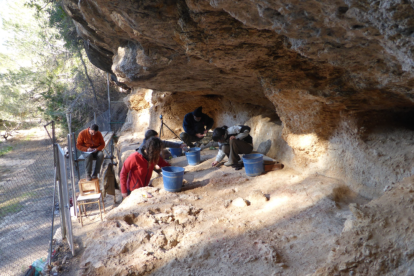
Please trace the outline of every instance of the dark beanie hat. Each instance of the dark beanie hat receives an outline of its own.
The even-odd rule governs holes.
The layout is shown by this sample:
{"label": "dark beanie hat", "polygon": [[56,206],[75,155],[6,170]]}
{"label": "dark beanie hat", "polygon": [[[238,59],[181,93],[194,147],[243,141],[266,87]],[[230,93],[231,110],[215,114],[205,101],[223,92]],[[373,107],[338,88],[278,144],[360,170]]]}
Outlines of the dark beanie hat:
{"label": "dark beanie hat", "polygon": [[147,130],[145,134],[145,140],[147,140],[154,136],[155,136],[159,134],[155,131],[150,129],[151,130]]}
{"label": "dark beanie hat", "polygon": [[202,115],[202,108],[201,106],[197,108],[193,111],[193,115],[196,117],[201,117]]}

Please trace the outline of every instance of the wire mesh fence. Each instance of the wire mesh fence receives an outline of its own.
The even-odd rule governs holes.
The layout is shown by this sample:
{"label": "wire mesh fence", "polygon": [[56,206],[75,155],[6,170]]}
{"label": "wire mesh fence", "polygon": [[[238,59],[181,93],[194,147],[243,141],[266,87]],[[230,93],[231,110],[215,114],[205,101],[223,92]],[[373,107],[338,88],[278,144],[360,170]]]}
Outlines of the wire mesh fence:
{"label": "wire mesh fence", "polygon": [[[36,149],[31,148],[30,158],[33,162],[25,168],[14,173],[5,179],[0,179],[0,275],[22,275],[34,261],[43,258],[47,259],[51,232],[51,222],[55,207],[52,203],[54,187],[54,164],[53,147],[45,131],[45,139],[41,141]],[[55,230],[61,225],[58,217],[55,221]],[[16,162],[14,158],[9,158],[10,162]],[[14,166],[21,166],[17,162]]]}
{"label": "wire mesh fence", "polygon": [[[1,159],[0,165],[7,164],[16,168],[20,166],[15,172],[5,177],[0,173],[0,276],[11,276],[24,274],[33,262],[40,259],[47,260],[51,239],[51,235],[59,235],[61,224],[57,188],[55,196],[55,204],[53,204],[54,188],[54,159],[53,146],[48,135],[44,130],[44,136],[36,146],[25,148],[23,152],[28,154],[17,160],[13,153]],[[80,129],[75,132],[75,140],[80,131],[89,127],[94,123],[98,124],[100,131],[112,131],[117,132],[123,124],[111,124],[108,110],[86,124]],[[67,180],[67,191],[70,199],[73,193],[71,181]],[[85,174],[83,161],[79,166],[81,176]],[[70,179],[69,160],[68,158],[66,164],[67,175]],[[53,234],[52,231],[52,216],[54,220]]]}
{"label": "wire mesh fence", "polygon": [[112,116],[109,109],[108,110],[98,116],[96,116],[96,121],[95,119],[88,122],[88,123],[84,124],[84,126],[76,131],[76,135],[77,134],[84,129],[88,128],[89,127],[93,124],[97,124],[99,127],[99,131],[112,131],[116,133],[121,129],[124,122],[123,121],[125,120],[126,114],[120,117],[119,120],[122,120],[120,121],[112,122],[110,119],[114,117],[113,113]]}

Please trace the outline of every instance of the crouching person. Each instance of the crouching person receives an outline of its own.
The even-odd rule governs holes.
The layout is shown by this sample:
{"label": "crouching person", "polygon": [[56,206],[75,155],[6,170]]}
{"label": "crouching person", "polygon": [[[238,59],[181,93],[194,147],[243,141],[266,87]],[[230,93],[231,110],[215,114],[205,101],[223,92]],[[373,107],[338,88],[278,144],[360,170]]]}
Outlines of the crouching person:
{"label": "crouching person", "polygon": [[213,136],[212,138],[214,141],[219,143],[219,151],[217,155],[216,159],[212,164],[212,166],[216,166],[226,155],[228,157],[228,161],[223,165],[228,166],[239,167],[238,161],[240,160],[239,154],[248,154],[252,152],[253,148],[253,140],[249,133],[250,133],[250,127],[243,125],[238,125],[230,127],[225,126],[217,128],[213,131]]}
{"label": "crouching person", "polygon": [[[164,140],[161,140],[163,147],[163,149],[161,152],[161,158],[162,156],[165,160],[166,158],[165,150],[164,148],[179,148],[183,149],[187,148],[187,145],[184,143],[180,143],[172,142]],[[138,151],[145,145],[146,141],[150,139],[151,137],[155,137],[158,138],[158,133],[154,130],[150,129],[145,132],[145,136],[143,141],[141,145],[135,150]]]}
{"label": "crouching person", "polygon": [[123,165],[120,176],[121,191],[124,199],[134,190],[139,188],[148,186],[152,175],[153,170],[155,165],[162,167],[171,166],[160,155],[163,145],[162,141],[158,138],[152,137],[147,140],[143,147],[139,148],[139,150],[135,152],[128,157]]}

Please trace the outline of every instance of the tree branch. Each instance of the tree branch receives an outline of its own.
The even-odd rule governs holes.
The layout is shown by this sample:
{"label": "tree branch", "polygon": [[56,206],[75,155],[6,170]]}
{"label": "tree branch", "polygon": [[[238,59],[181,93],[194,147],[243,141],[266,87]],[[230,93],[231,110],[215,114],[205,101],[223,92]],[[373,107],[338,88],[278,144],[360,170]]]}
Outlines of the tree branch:
{"label": "tree branch", "polygon": [[78,52],[79,56],[84,67],[85,73],[92,89],[94,94],[94,96],[96,103],[97,108],[98,106],[98,102],[95,89],[92,81],[89,76],[86,65],[83,59],[82,55],[81,50],[80,50],[78,45],[76,45],[76,48]]}

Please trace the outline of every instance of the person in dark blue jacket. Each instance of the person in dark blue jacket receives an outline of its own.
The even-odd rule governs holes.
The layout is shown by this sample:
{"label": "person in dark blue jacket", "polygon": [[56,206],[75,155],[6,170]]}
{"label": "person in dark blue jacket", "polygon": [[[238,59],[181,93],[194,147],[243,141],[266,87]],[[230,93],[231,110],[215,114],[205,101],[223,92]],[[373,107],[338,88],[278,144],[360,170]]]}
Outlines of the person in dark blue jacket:
{"label": "person in dark blue jacket", "polygon": [[[161,157],[165,159],[167,159],[167,157],[169,153],[165,148],[179,148],[183,149],[183,150],[187,148],[187,145],[184,143],[177,143],[164,140],[161,140],[162,146]],[[158,138],[158,133],[154,130],[150,129],[145,132],[145,134],[144,139],[142,143],[136,150],[138,152],[142,152],[142,151],[145,147],[148,140],[149,142],[150,138],[154,137]],[[157,164],[154,168],[154,171],[158,173],[159,174],[161,173],[161,169],[160,169]]]}
{"label": "person in dark blue jacket", "polygon": [[190,147],[196,147],[192,142],[197,142],[204,138],[209,129],[211,129],[215,121],[210,117],[202,112],[202,106],[196,108],[193,112],[187,113],[184,118],[183,125],[184,132],[180,133],[180,138]]}
{"label": "person in dark blue jacket", "polygon": [[[172,142],[164,140],[161,140],[164,149],[165,148],[179,148],[183,149],[187,148],[187,145],[184,143],[180,143]],[[150,129],[145,132],[145,134],[144,139],[141,145],[135,150],[138,151],[145,145],[146,141],[150,139],[152,137],[157,137],[158,139],[158,133],[154,130]]]}

